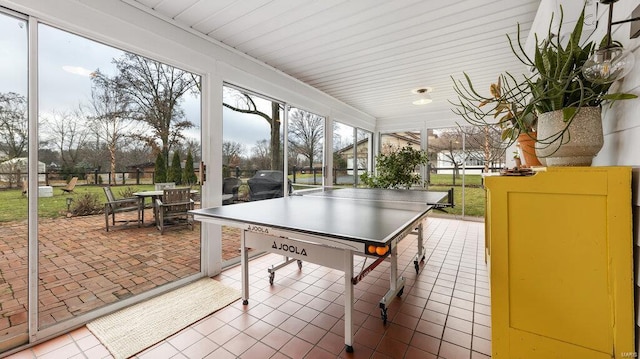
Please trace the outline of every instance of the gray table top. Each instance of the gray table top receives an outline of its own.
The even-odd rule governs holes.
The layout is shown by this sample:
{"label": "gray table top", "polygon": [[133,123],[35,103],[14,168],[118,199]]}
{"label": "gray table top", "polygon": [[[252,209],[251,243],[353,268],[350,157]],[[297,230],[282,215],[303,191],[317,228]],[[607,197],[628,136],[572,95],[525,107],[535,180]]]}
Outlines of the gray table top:
{"label": "gray table top", "polygon": [[250,224],[270,227],[350,241],[364,242],[387,243],[427,214],[434,207],[429,203],[434,203],[446,198],[447,192],[437,192],[346,188],[286,197],[190,211],[196,215],[215,218],[240,224]]}

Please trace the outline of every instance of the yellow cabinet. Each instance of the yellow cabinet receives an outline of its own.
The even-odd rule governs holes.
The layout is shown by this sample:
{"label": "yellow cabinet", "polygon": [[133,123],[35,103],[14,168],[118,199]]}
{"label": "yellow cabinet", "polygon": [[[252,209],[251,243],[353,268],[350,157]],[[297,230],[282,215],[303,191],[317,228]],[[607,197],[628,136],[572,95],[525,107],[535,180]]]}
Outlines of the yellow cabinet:
{"label": "yellow cabinet", "polygon": [[552,359],[627,358],[636,357],[634,343],[632,233],[631,194],[631,169],[627,167],[550,167],[545,171],[526,177],[486,177],[485,182],[487,193],[486,226],[487,256],[490,270],[492,333],[492,359]]}

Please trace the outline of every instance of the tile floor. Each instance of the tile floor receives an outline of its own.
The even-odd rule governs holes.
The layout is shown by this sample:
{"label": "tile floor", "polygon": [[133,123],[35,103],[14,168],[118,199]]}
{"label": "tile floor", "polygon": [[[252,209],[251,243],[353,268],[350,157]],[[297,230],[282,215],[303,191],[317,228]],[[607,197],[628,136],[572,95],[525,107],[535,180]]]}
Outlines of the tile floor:
{"label": "tile floor", "polygon": [[[409,235],[399,246],[399,269],[406,280],[404,294],[389,305],[387,326],[382,323],[378,302],[388,288],[389,266],[387,262],[380,265],[355,287],[354,354],[344,352],[343,293],[343,273],[305,262],[301,271],[294,263],[278,271],[273,286],[269,285],[266,269],[280,260],[280,256],[270,254],[252,260],[250,264],[250,300],[248,306],[242,306],[241,299],[137,355],[140,359],[177,358],[421,358],[477,359],[490,357],[490,300],[486,266],[484,262],[484,223],[443,218],[429,218],[425,231],[427,257],[420,273],[416,275],[413,264],[417,236]],[[110,352],[83,326],[67,334],[12,355],[8,358],[111,358]],[[240,290],[240,268],[235,265],[214,278]],[[362,264],[361,260],[355,264],[357,270]]]}

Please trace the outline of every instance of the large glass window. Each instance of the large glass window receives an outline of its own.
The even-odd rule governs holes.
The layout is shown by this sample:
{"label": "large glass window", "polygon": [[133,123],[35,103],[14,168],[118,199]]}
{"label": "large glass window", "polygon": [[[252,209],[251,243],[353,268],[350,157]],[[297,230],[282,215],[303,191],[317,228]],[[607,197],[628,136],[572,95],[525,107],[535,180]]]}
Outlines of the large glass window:
{"label": "large glass window", "polygon": [[333,128],[333,177],[334,185],[339,186],[351,186],[358,185],[359,181],[359,176],[368,172],[372,164],[372,133],[367,131],[344,124],[339,122],[335,122]]}
{"label": "large glass window", "polygon": [[[279,102],[230,86],[223,86],[223,145],[222,150],[223,164],[222,173],[223,177],[222,200],[223,205],[280,197],[284,195],[283,148],[282,134],[283,130],[282,120],[284,106]],[[224,226],[222,234],[223,257],[223,265],[233,264],[239,260],[239,246],[240,234],[239,230]]]}
{"label": "large glass window", "polygon": [[338,122],[334,122],[333,131],[333,177],[334,185],[352,185],[356,183],[356,177],[358,170],[358,165],[355,156],[355,137],[354,128],[345,124]]}
{"label": "large glass window", "polygon": [[500,130],[489,127],[482,129],[466,126],[429,130],[428,149],[430,159],[428,175],[428,182],[431,189],[442,190],[453,188],[456,207],[447,209],[449,213],[475,217],[482,217],[484,213],[485,202],[484,191],[482,187],[482,173],[496,171],[503,167],[505,163],[504,151],[499,149],[500,137]]}
{"label": "large glass window", "polygon": [[372,168],[373,164],[373,134],[369,131],[358,129],[356,131],[356,144],[355,165],[357,169],[356,177],[355,179],[357,184],[359,184],[359,178],[362,174],[370,172]]}
{"label": "large glass window", "polygon": [[[199,273],[200,269],[200,234],[198,222],[193,227],[176,226],[161,233],[157,230],[155,198],[161,198],[162,186],[191,187],[194,201],[198,203],[199,189],[195,169],[200,159],[200,76],[160,62],[122,51],[52,27],[40,24],[39,29],[39,126],[40,194],[38,210],[39,271],[38,296],[40,329],[57,324],[92,310]],[[145,203],[144,210],[117,211],[118,206],[108,204],[114,199],[131,198]],[[140,214],[145,220],[140,224],[137,220]],[[107,210],[114,215],[105,216]]]}
{"label": "large glass window", "polygon": [[0,246],[0,352],[28,341],[27,311],[28,307],[28,224],[27,220],[28,196],[28,114],[27,107],[28,103],[27,82],[28,67],[27,50],[27,22],[22,19],[0,13]]}
{"label": "large glass window", "polygon": [[289,149],[287,157],[288,159],[289,177],[293,182],[295,189],[301,189],[319,187],[323,186],[324,174],[324,136],[325,118],[313,113],[297,108],[291,108],[288,115],[288,137]]}

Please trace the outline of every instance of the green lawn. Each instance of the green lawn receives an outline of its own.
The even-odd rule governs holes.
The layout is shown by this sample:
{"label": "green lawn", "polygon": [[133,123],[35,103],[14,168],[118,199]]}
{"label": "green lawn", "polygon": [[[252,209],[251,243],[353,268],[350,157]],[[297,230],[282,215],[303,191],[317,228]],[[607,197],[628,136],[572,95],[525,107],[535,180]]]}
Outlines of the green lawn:
{"label": "green lawn", "polygon": [[[47,218],[53,218],[66,215],[67,211],[66,198],[76,199],[87,193],[92,193],[96,194],[99,202],[104,203],[106,199],[102,186],[88,185],[77,185],[73,193],[69,194],[63,193],[60,187],[53,187],[53,197],[43,197],[39,198],[39,205],[38,212],[40,217]],[[11,189],[7,190],[0,190],[0,222],[23,220],[27,218],[27,204],[28,200],[27,196],[23,196],[21,189]],[[155,189],[153,185],[121,185],[112,187],[114,195],[118,198],[122,197],[120,192],[129,187],[134,191],[151,190]],[[74,204],[72,201],[72,209]]]}
{"label": "green lawn", "polygon": [[[39,199],[39,216],[45,218],[53,218],[67,215],[66,198],[73,198],[72,209],[75,204],[75,200],[87,193],[97,194],[98,202],[102,204],[106,200],[102,186],[90,185],[77,185],[73,194],[64,194],[59,187],[54,187],[54,196],[49,198],[43,197]],[[23,220],[27,219],[27,197],[23,196],[20,189],[12,189],[8,190],[0,190],[0,222]],[[465,193],[465,216],[484,217],[485,199],[484,190],[480,187],[467,187]],[[454,199],[455,207],[446,209],[445,212],[455,215],[462,215],[462,189],[460,180],[454,188]],[[440,182],[444,185],[433,185],[429,187],[430,190],[445,191],[452,187],[450,184],[451,176],[443,175],[432,176],[432,183]],[[153,190],[154,185],[121,185],[112,187],[117,198],[123,197],[121,192],[129,188],[133,191]],[[479,186],[480,176],[467,176],[466,184]]]}
{"label": "green lawn", "polygon": [[[430,185],[442,185],[453,186],[453,175],[449,174],[430,174]],[[482,186],[482,179],[481,175],[465,175],[465,186]],[[462,175],[455,177],[455,184],[459,186],[462,184]]]}
{"label": "green lawn", "polygon": [[[484,217],[485,209],[485,193],[483,188],[475,187],[467,187],[465,190],[465,197],[464,199],[466,203],[465,210],[465,216],[478,217]],[[462,215],[462,187],[457,185],[454,189],[454,207],[445,209],[445,212],[454,215]],[[445,191],[453,186],[430,186],[428,190],[441,191]]]}

